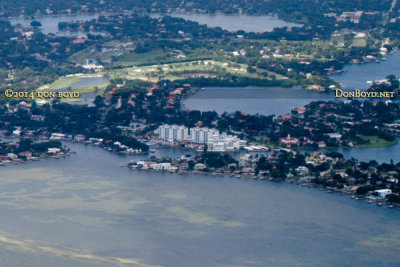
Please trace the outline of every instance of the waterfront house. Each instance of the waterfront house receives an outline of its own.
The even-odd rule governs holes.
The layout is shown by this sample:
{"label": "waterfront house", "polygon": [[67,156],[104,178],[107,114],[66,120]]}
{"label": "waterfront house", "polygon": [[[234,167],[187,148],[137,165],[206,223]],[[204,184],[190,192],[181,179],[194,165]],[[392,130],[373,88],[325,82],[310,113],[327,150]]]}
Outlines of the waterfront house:
{"label": "waterfront house", "polygon": [[196,163],[194,168],[196,169],[194,170],[202,170],[206,169],[206,165],[201,163]]}
{"label": "waterfront house", "polygon": [[65,138],[65,134],[59,133],[52,133],[50,137],[50,140],[54,141],[58,141],[63,139]]}
{"label": "waterfront house", "polygon": [[74,140],[78,142],[81,142],[85,141],[86,137],[84,136],[86,135],[78,134],[74,136]]}
{"label": "waterfront house", "polygon": [[51,154],[56,154],[62,151],[60,150],[62,149],[56,148],[48,148],[48,153]]}
{"label": "waterfront house", "polygon": [[385,198],[387,195],[392,194],[392,190],[390,189],[382,189],[378,190],[375,190],[375,194],[376,193],[378,198]]}
{"label": "waterfront house", "polygon": [[24,157],[28,159],[30,159],[32,156],[32,152],[28,151],[24,151],[26,152],[21,152],[20,151],[19,156]]}
{"label": "waterfront house", "polygon": [[151,167],[154,171],[155,170],[161,171],[170,170],[171,166],[171,163],[155,163],[157,164],[152,164]]}
{"label": "waterfront house", "polygon": [[188,170],[189,167],[187,162],[184,162],[180,164],[179,167],[180,170],[184,171]]}
{"label": "waterfront house", "polygon": [[12,153],[8,153],[7,156],[10,160],[14,160],[19,158],[18,157],[16,154]]}

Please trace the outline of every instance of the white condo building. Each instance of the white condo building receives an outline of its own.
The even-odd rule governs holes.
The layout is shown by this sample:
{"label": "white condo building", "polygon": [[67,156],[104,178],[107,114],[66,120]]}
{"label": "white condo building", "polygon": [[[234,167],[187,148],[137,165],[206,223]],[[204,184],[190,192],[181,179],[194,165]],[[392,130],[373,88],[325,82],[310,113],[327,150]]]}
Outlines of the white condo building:
{"label": "white condo building", "polygon": [[170,125],[163,125],[158,128],[159,139],[166,142],[185,141],[189,141],[194,144],[203,145],[207,145],[207,149],[210,151],[233,151],[238,150],[242,147],[246,145],[245,141],[239,139],[237,136],[229,135],[225,133],[220,134],[217,129],[212,129],[205,127],[194,127],[189,130],[186,126]]}
{"label": "white condo building", "polygon": [[159,135],[159,139],[170,142],[174,141],[178,141],[189,140],[188,129],[188,128],[184,126],[172,125],[163,125],[159,127],[158,131]]}
{"label": "white condo building", "polygon": [[190,140],[192,143],[201,144],[207,144],[209,141],[210,140],[217,138],[219,135],[219,131],[215,129],[211,129],[204,127],[205,128],[195,127],[190,129]]}

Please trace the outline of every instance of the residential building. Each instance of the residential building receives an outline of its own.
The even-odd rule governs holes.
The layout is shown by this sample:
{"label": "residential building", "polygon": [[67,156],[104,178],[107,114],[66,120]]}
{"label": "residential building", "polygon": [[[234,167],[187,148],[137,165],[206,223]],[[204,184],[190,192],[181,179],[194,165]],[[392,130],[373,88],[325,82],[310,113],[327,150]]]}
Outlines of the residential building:
{"label": "residential building", "polygon": [[387,195],[392,194],[392,190],[390,189],[381,189],[379,190],[375,190],[375,192],[379,198],[385,198]]}
{"label": "residential building", "polygon": [[163,125],[159,127],[158,131],[159,135],[159,139],[169,142],[189,140],[188,129],[188,128],[184,126],[172,125]]}

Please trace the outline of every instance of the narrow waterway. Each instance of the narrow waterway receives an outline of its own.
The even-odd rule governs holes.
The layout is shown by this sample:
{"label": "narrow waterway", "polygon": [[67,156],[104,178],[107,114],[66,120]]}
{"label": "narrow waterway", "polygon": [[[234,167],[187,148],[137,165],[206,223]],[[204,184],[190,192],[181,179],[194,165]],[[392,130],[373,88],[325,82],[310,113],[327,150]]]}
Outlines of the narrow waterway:
{"label": "narrow waterway", "polygon": [[123,261],[122,266],[135,266],[135,264],[167,266],[222,266],[331,266],[399,265],[400,257],[395,248],[400,244],[399,211],[352,200],[348,197],[293,185],[246,179],[235,179],[223,177],[150,173],[130,170],[121,166],[133,159],[138,160],[144,156],[118,156],[96,147],[67,143],[78,154],[62,159],[52,159],[0,168],[0,248],[4,266],[41,266],[108,266],[114,266]]}
{"label": "narrow waterway", "polygon": [[[218,13],[213,15],[209,14],[179,13],[166,14],[169,16],[177,17],[207,25],[209,27],[220,27],[223,29],[231,31],[237,31],[242,30],[248,32],[262,32],[271,31],[275,28],[288,27],[288,28],[295,27],[299,27],[303,26],[300,24],[288,22],[277,18],[276,16],[262,15],[258,16],[254,16],[242,14],[238,15],[229,15]],[[154,17],[160,17],[160,15],[151,15]]]}
{"label": "narrow waterway", "polygon": [[215,111],[219,113],[240,111],[251,114],[274,115],[278,116],[289,113],[294,108],[303,106],[313,101],[324,100],[329,100],[333,99],[333,93],[323,93],[305,90],[299,87],[288,88],[280,87],[261,87],[249,86],[247,87],[209,87],[204,90],[199,91],[195,94],[184,101],[184,107],[191,110],[211,111]]}
{"label": "narrow waterway", "polygon": [[383,79],[387,76],[392,74],[399,78],[400,74],[400,51],[398,50],[379,62],[373,62],[361,64],[350,64],[345,66],[345,71],[329,76],[334,80],[340,83],[343,89],[368,89],[369,87],[366,81],[372,81],[376,80]]}
{"label": "narrow waterway", "polygon": [[34,20],[38,21],[43,25],[39,28],[45,35],[50,33],[55,34],[59,36],[69,36],[82,37],[87,35],[87,33],[80,31],[60,31],[58,28],[58,23],[61,22],[85,21],[98,18],[100,14],[81,14],[77,15],[66,15],[46,16],[42,16],[34,19],[20,18],[12,18],[8,20],[14,25],[18,24],[25,25],[29,25]]}

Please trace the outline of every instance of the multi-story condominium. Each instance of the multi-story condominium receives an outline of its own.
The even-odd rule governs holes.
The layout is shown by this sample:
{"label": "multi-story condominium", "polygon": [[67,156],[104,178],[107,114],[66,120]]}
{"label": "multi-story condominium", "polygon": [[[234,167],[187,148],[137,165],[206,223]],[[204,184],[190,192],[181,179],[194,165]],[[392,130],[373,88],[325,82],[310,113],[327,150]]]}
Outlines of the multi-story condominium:
{"label": "multi-story condominium", "polygon": [[217,138],[219,135],[219,131],[215,129],[205,128],[207,127],[202,128],[198,127],[195,127],[190,129],[190,140],[192,143],[201,144],[206,144],[211,140],[214,138]]}
{"label": "multi-story condominium", "polygon": [[191,128],[190,131],[186,126],[170,125],[163,125],[158,128],[159,139],[168,142],[190,141],[191,143],[199,145],[206,145],[209,151],[231,151],[238,150],[247,143],[245,141],[241,140],[236,136],[229,135],[225,133],[220,134],[218,130],[205,127],[202,128],[198,127]]}
{"label": "multi-story condominium", "polygon": [[174,141],[178,141],[189,140],[188,129],[188,128],[184,126],[174,125],[163,125],[159,127],[158,131],[159,135],[159,139],[170,142]]}

